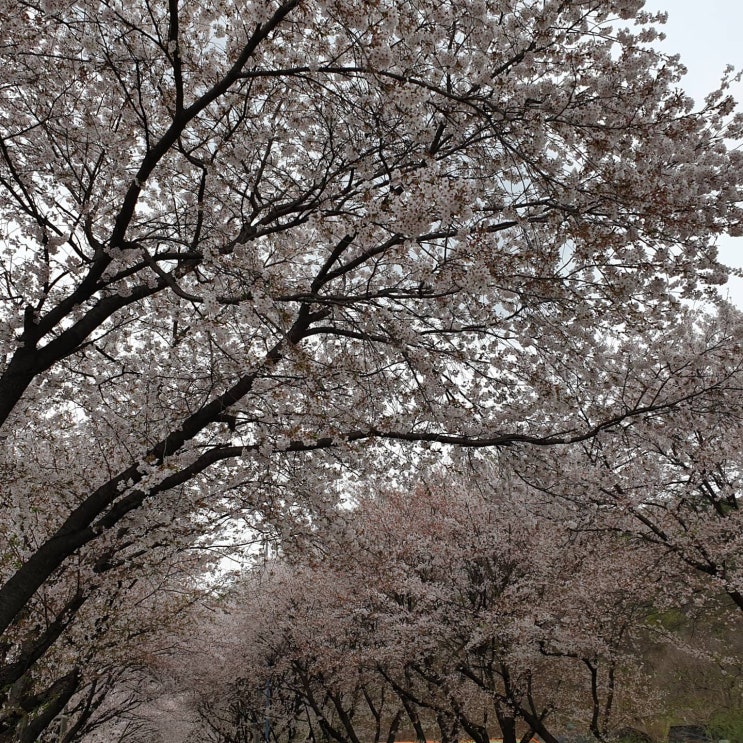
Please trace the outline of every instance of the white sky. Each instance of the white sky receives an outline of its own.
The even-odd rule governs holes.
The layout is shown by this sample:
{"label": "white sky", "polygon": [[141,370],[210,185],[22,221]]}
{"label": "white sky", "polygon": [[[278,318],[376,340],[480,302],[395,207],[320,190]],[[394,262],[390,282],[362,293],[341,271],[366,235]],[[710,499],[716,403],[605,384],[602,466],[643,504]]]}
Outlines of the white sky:
{"label": "white sky", "polygon": [[[743,69],[743,0],[646,0],[646,9],[653,11],[668,11],[668,21],[663,30],[667,37],[659,48],[670,53],[680,53],[682,63],[689,69],[682,86],[699,106],[706,94],[716,87],[726,65],[731,64],[738,70]],[[719,243],[721,260],[731,266],[743,268],[743,238],[731,239],[727,238]],[[743,308],[743,279],[732,278],[724,290],[738,306]],[[738,84],[733,92],[743,111],[743,84]]]}

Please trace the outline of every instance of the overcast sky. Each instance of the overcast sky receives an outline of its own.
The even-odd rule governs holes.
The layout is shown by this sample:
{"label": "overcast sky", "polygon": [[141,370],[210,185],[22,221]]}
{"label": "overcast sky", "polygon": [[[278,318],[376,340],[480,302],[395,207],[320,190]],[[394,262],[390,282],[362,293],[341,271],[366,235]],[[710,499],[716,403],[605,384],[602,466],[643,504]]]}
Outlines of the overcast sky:
{"label": "overcast sky", "polygon": [[[646,0],[646,9],[651,10],[666,10],[670,16],[663,30],[667,37],[661,46],[664,51],[681,54],[681,60],[689,70],[682,87],[700,104],[706,94],[716,86],[726,65],[731,64],[738,70],[743,69],[743,0]],[[743,238],[723,240],[720,244],[720,251],[723,261],[733,266],[743,268]],[[726,288],[737,305],[743,308],[743,279],[732,279]],[[737,84],[733,92],[739,102],[743,101],[743,84]]]}

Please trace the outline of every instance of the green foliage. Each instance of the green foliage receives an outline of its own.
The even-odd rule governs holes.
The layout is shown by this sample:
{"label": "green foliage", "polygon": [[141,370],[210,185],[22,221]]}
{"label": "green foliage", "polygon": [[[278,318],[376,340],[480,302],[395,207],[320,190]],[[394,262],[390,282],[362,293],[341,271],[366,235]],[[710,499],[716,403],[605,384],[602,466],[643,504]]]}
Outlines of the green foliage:
{"label": "green foliage", "polygon": [[743,743],[743,710],[727,710],[714,715],[707,727],[710,737],[714,740],[726,740],[732,743]]}
{"label": "green foliage", "polygon": [[650,624],[656,624],[663,629],[670,632],[680,631],[688,622],[686,614],[680,608],[671,608],[663,611],[651,612],[648,616],[648,620]]}

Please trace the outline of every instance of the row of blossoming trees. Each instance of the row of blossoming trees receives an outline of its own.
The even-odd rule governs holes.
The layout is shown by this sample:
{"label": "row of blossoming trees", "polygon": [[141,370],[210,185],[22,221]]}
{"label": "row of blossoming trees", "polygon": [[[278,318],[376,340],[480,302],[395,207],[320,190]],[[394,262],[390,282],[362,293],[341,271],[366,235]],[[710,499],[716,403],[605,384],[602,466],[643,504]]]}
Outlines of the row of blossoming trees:
{"label": "row of blossoming trees", "polygon": [[[642,11],[642,0],[378,0],[29,0],[0,2],[0,471],[0,741],[73,740],[115,709],[105,701],[137,664],[167,651],[182,622],[217,590],[204,577],[250,530],[270,533],[286,547],[325,521],[344,523],[337,505],[367,483],[375,492],[417,491],[410,471],[461,452],[508,452],[510,492],[542,493],[546,507],[575,510],[573,530],[543,528],[546,562],[533,577],[548,593],[562,584],[550,554],[584,534],[591,513],[603,518],[589,549],[602,553],[627,532],[640,535],[661,562],[683,567],[740,606],[738,497],[740,318],[730,309],[698,310],[727,276],[715,253],[718,236],[740,233],[743,154],[726,144],[743,134],[725,79],[697,110],[680,89],[682,65],[652,49],[660,19]],[[470,695],[494,695],[495,715],[538,719],[551,702],[531,701],[519,659],[503,656],[530,634],[555,664],[572,651],[532,616],[510,641],[498,623],[482,640],[483,667],[457,678]],[[451,669],[446,654],[431,667],[388,668],[394,683],[411,673],[411,710],[423,687],[470,710],[476,706],[444,688]],[[498,557],[477,543],[495,583],[478,615],[518,585],[525,558]],[[516,496],[489,518],[497,523],[523,511]],[[441,646],[460,643],[437,612]],[[502,655],[513,689],[494,686]],[[434,567],[428,583],[449,590],[441,567]],[[461,575],[481,568],[456,561]],[[601,730],[601,709],[589,724]]]}
{"label": "row of blossoming trees", "polygon": [[[372,478],[344,482],[345,503],[338,508],[333,498],[308,519],[304,510],[282,520],[283,531],[264,535],[276,552],[249,561],[211,617],[192,612],[186,633],[170,632],[171,650],[141,663],[139,679],[150,679],[152,697],[139,693],[137,710],[121,710],[96,741],[124,732],[123,740],[258,742],[392,743],[395,739],[487,742],[495,736],[511,743],[536,736],[554,743],[569,731],[601,741],[651,725],[658,717],[691,714],[702,724],[718,713],[738,709],[743,688],[737,675],[741,651],[741,447],[743,440],[739,315],[721,310],[717,315],[701,315],[675,328],[662,363],[622,363],[624,389],[646,390],[660,374],[668,386],[713,373],[719,384],[667,410],[569,446],[539,450],[508,447],[496,456],[432,453],[433,467],[420,460],[401,488]],[[660,658],[668,645],[689,658],[692,707],[684,710]],[[698,627],[690,636],[676,620],[679,612]],[[126,701],[116,684],[112,703]],[[395,450],[388,451],[388,464],[395,465]]]}
{"label": "row of blossoming trees", "polygon": [[[737,709],[743,689],[737,676],[741,650],[739,610],[705,568],[689,565],[687,557],[741,532],[733,517],[697,519],[693,537],[659,545],[654,532],[670,524],[637,522],[622,500],[578,503],[572,494],[567,500],[524,483],[519,463],[507,457],[466,469],[468,480],[454,474],[459,467],[434,468],[416,488],[364,495],[356,506],[311,529],[285,555],[265,560],[243,575],[231,601],[195,632],[189,651],[152,669],[170,680],[161,686],[160,707],[146,704],[137,718],[145,739],[176,740],[167,734],[174,717],[182,722],[179,740],[242,743],[253,741],[329,741],[335,743],[387,743],[395,740],[488,741],[496,736],[510,743],[538,736],[547,743],[555,743],[571,730],[585,739],[606,740],[651,726],[659,716],[695,714],[698,724]],[[684,710],[671,695],[670,673],[658,663],[665,645],[680,645],[696,668],[686,682],[701,685],[693,694],[709,708]],[[694,639],[663,621],[680,611],[701,618]],[[659,498],[644,494],[644,509],[693,510],[674,495]],[[730,581],[740,580],[740,565],[717,554],[717,568],[728,565]],[[166,715],[161,704],[166,697],[172,702]]]}

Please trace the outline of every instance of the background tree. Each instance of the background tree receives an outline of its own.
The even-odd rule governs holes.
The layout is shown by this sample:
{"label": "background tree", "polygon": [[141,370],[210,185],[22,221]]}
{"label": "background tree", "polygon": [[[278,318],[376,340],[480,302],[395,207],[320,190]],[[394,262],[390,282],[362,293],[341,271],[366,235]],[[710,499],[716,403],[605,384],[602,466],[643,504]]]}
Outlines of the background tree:
{"label": "background tree", "polygon": [[301,738],[342,743],[410,737],[451,740],[467,737],[480,743],[499,736],[512,743],[537,733],[548,742],[569,722],[600,739],[650,711],[655,696],[643,671],[640,641],[648,614],[668,606],[663,588],[670,575],[657,571],[652,550],[641,550],[628,541],[576,533],[564,511],[491,469],[478,472],[485,484],[479,492],[450,479],[444,487],[421,487],[410,493],[393,492],[365,499],[354,512],[339,513],[323,534],[313,534],[314,549],[307,547],[252,574],[231,611],[232,624],[218,623],[215,635],[226,639],[205,641],[205,648],[229,646],[227,663],[201,663],[203,681],[194,684],[191,666],[177,673],[202,717],[204,728],[196,737],[219,733],[213,740],[236,741],[259,739],[268,718],[278,739],[292,729]]}
{"label": "background tree", "polygon": [[[681,377],[673,370],[684,369],[683,376],[706,377],[712,368],[719,382],[700,397],[692,397],[660,416],[653,415],[607,431],[589,443],[568,448],[560,458],[544,451],[529,459],[523,457],[517,466],[522,478],[553,496],[571,502],[578,511],[582,528],[612,530],[653,545],[658,553],[698,572],[710,594],[725,594],[738,610],[743,610],[743,565],[740,560],[743,505],[741,498],[741,449],[743,426],[740,314],[728,306],[715,314],[689,313],[668,335],[669,342],[655,358],[624,354],[622,385],[626,395],[642,395],[655,378],[664,377],[676,385]],[[672,585],[679,595],[698,586]]]}
{"label": "background tree", "polygon": [[702,297],[726,277],[713,248],[716,235],[740,229],[741,154],[724,145],[742,132],[723,86],[697,113],[678,88],[681,66],[649,48],[655,34],[639,0],[545,2],[374,4],[354,0],[212,3],[76,1],[0,4],[5,35],[0,68],[0,208],[4,233],[0,256],[0,503],[6,516],[0,560],[0,704],[4,705],[0,736],[18,736],[21,724],[39,727],[93,671],[73,656],[44,665],[46,655],[81,623],[83,607],[118,594],[117,573],[133,553],[150,570],[160,543],[187,550],[213,537],[213,524],[265,521],[290,534],[299,512],[328,509],[332,480],[375,470],[388,456],[383,441],[467,446],[542,445],[588,440],[601,431],[698,396],[720,384],[716,375],[659,376],[641,396],[595,395],[580,385],[560,395],[544,371],[556,367],[583,369],[587,359],[617,368],[605,337],[630,344],[671,324],[680,297]]}

